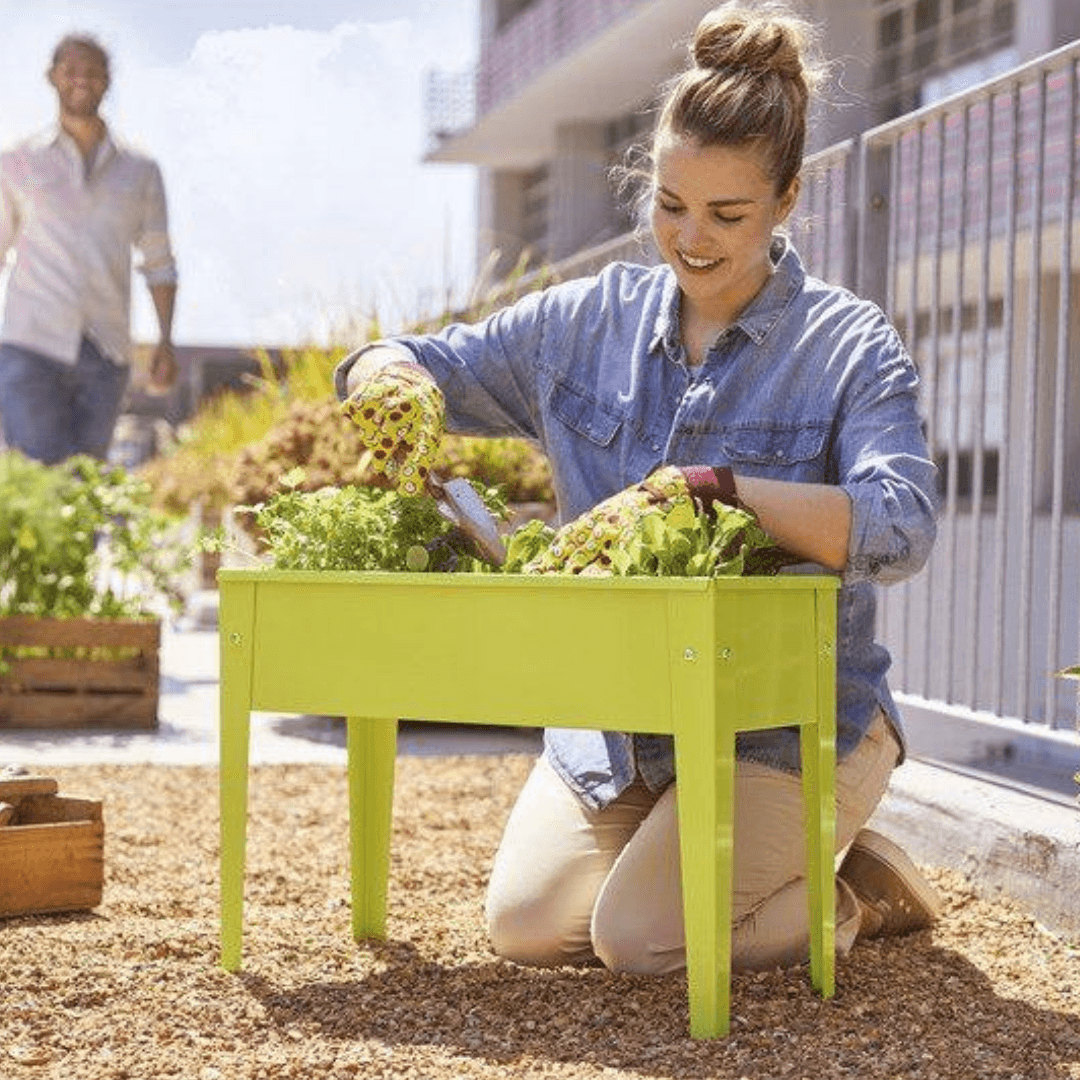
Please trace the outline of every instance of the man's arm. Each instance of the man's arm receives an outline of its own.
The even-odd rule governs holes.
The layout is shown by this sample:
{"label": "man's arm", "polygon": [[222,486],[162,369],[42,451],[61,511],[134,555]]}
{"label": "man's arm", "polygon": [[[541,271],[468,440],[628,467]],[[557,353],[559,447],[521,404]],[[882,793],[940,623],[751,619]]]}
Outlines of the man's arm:
{"label": "man's arm", "polygon": [[159,341],[154,351],[150,365],[148,389],[153,393],[168,393],[176,383],[177,369],[172,342],[172,328],[177,288],[176,284],[150,284],[149,288],[159,325]]}

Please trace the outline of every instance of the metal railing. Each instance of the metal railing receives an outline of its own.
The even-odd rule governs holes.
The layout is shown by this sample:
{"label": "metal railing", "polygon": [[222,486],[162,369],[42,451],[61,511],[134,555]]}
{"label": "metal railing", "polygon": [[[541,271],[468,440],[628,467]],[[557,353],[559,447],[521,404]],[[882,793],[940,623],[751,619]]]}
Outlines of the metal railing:
{"label": "metal railing", "polygon": [[[900,331],[919,367],[929,440],[940,468],[942,503],[938,542],[926,569],[912,581],[880,591],[879,629],[895,660],[890,680],[906,710],[936,730],[942,720],[1037,734],[1076,747],[1076,685],[1053,673],[1080,660],[1080,268],[1078,77],[1080,42],[970,90],[809,157],[792,235],[810,272],[880,303]],[[626,235],[544,270],[544,280],[563,280],[594,271],[613,258],[643,259],[638,239]]]}
{"label": "metal railing", "polygon": [[805,218],[794,232],[810,271],[878,301],[900,330],[920,369],[929,439],[940,468],[943,504],[938,543],[925,571],[909,583],[882,591],[881,636],[894,651],[893,686],[922,707],[946,706],[981,719],[1011,719],[1065,732],[1076,724],[1076,690],[1053,673],[1080,657],[1080,326],[1075,303],[1080,285],[1078,42],[979,87],[889,123],[809,160],[805,182]]}

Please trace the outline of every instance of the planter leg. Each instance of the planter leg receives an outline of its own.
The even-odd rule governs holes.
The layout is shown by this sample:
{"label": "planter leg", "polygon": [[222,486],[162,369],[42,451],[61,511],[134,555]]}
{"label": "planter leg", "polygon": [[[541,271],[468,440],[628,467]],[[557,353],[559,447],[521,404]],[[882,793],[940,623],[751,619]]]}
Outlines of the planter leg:
{"label": "planter leg", "polygon": [[222,586],[220,606],[220,679],[219,736],[221,963],[223,968],[232,972],[240,968],[242,944],[252,675],[254,614],[254,585]]}
{"label": "planter leg", "polygon": [[385,937],[390,838],[396,749],[397,721],[349,717],[347,721],[347,742],[349,790],[352,909],[352,931],[355,940]]}
{"label": "planter leg", "polygon": [[715,739],[694,740],[685,734],[677,737],[678,813],[681,857],[690,1025],[692,1038],[713,1038],[728,1034],[730,1007],[734,776],[734,733],[725,731]]}

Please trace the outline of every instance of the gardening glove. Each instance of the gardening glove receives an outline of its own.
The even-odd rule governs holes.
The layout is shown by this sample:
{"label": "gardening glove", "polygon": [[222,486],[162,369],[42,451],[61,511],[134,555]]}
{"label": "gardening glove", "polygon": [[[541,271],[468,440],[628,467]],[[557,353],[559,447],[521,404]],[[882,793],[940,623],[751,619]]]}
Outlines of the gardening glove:
{"label": "gardening glove", "polygon": [[572,573],[603,574],[609,572],[612,550],[627,545],[646,516],[657,511],[666,513],[681,503],[692,503],[695,509],[710,509],[717,503],[746,509],[737,498],[730,468],[714,469],[702,466],[677,467],[669,465],[660,468],[638,484],[617,493],[559,529],[548,550],[522,568],[525,573]]}
{"label": "gardening glove", "polygon": [[432,378],[418,365],[407,361],[389,363],[376,370],[342,404],[343,413],[358,427],[361,440],[371,453],[371,468],[377,473],[383,473],[402,495],[418,495],[423,492],[445,428],[445,402],[442,392]]}
{"label": "gardening glove", "polygon": [[548,549],[522,569],[527,573],[606,573],[611,563],[611,550],[627,543],[644,517],[659,510],[668,510],[681,501],[690,501],[689,488],[681,471],[675,466],[665,466],[637,484],[613,495],[559,529]]}

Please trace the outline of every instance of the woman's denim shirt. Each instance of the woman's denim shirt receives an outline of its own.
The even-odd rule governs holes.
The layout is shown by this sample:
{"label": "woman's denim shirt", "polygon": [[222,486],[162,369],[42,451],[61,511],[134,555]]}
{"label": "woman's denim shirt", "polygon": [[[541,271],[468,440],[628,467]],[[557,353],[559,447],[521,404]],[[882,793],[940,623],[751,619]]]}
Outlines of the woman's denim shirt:
{"label": "woman's denim shirt", "polygon": [[[885,680],[890,656],[874,639],[875,586],[905,579],[924,565],[935,536],[936,478],[917,409],[917,373],[898,335],[877,306],[806,275],[795,249],[778,236],[772,250],[775,272],[736,322],[719,336],[701,366],[690,367],[681,339],[679,291],[672,269],[614,263],[592,278],[570,281],[530,295],[474,325],[454,324],[432,336],[402,336],[382,343],[404,347],[436,380],[446,395],[448,429],[461,433],[534,439],[550,461],[560,521],[568,521],[666,463],[728,465],[739,475],[840,485],[850,497],[853,513],[847,566],[842,573],[838,617],[837,753],[841,759],[851,752],[881,708],[903,741],[899,717]],[[639,776],[656,791],[675,776],[671,737],[548,728],[544,748],[552,765],[587,805],[601,808]],[[799,740],[796,728],[740,734],[737,755],[794,773],[799,769]],[[337,369],[337,393],[342,394],[354,353]]]}

